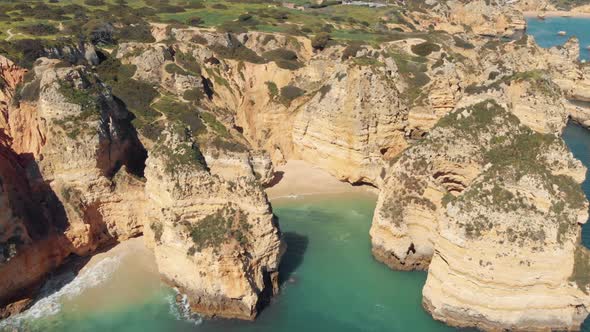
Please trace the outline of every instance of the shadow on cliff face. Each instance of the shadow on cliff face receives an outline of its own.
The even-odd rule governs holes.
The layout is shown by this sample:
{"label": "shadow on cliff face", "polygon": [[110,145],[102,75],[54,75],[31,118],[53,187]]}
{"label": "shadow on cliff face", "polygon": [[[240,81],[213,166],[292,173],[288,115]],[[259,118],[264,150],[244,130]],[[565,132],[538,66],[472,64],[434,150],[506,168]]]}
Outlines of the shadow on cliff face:
{"label": "shadow on cliff face", "polygon": [[102,170],[103,175],[110,178],[124,165],[131,174],[141,177],[144,175],[145,162],[147,158],[147,152],[140,141],[136,129],[132,124],[133,114],[129,112],[126,106],[120,99],[116,98],[109,100],[103,98],[99,98],[99,103],[101,111],[101,124],[99,133],[100,141],[97,153],[97,167]]}
{"label": "shadow on cliff face", "polygon": [[[61,234],[68,226],[65,209],[55,193],[42,176],[37,163],[31,154],[16,155],[3,141],[0,145],[0,181],[3,185],[0,191],[0,196],[4,196],[6,204],[3,208],[9,210],[13,218],[12,222],[21,221],[23,229],[17,227],[7,241],[0,241],[0,286],[0,318],[10,314],[11,308],[3,308],[8,304],[18,301],[22,303],[14,307],[23,306],[30,302],[31,295],[38,290],[46,274],[58,266],[69,253],[63,246]],[[6,248],[12,247],[12,254],[7,255]],[[5,134],[0,131],[0,136]]]}
{"label": "shadow on cliff face", "polygon": [[25,154],[20,154],[19,157],[26,171],[27,178],[33,203],[27,207],[28,214],[25,219],[29,221],[27,227],[34,231],[31,235],[34,240],[47,236],[51,231],[63,232],[68,228],[69,224],[64,206],[53,190],[45,180],[42,175],[37,162],[32,154],[27,153]]}
{"label": "shadow on cliff face", "polygon": [[287,245],[287,249],[281,261],[279,268],[279,284],[281,285],[288,281],[292,281],[292,275],[299,266],[303,263],[304,257],[308,247],[309,241],[309,237],[292,232],[287,232],[283,234],[283,238]]}
{"label": "shadow on cliff face", "polygon": [[263,187],[267,188],[270,188],[278,184],[282,180],[284,176],[284,172],[282,171],[276,171],[275,173],[274,171],[273,177],[270,181],[270,182]]}

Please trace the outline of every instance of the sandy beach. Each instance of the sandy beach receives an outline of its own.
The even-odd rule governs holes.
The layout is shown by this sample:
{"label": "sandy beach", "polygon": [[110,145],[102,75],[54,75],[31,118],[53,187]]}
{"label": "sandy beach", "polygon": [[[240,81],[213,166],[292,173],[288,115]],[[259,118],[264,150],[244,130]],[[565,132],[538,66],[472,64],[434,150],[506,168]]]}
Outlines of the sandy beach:
{"label": "sandy beach", "polygon": [[367,186],[353,186],[348,183],[340,181],[328,172],[318,167],[311,165],[304,161],[298,160],[289,160],[286,164],[276,167],[275,170],[279,175],[280,180],[274,185],[266,190],[269,199],[320,194],[326,194],[354,192],[361,193],[371,192],[375,189]]}
{"label": "sandy beach", "polygon": [[91,257],[78,274],[82,288],[78,290],[76,296],[64,296],[62,299],[65,310],[72,310],[93,312],[94,311],[107,311],[117,307],[144,302],[161,287],[161,283],[154,256],[151,250],[145,246],[143,236],[122,242],[105,251]]}
{"label": "sandy beach", "polygon": [[527,11],[522,13],[525,15],[523,16],[528,17],[537,17],[541,16],[548,17],[575,17],[590,18],[590,12],[582,12],[562,11]]}
{"label": "sandy beach", "polygon": [[[66,313],[102,313],[129,307],[138,303],[146,303],[155,297],[160,296],[165,288],[160,280],[153,252],[145,245],[143,237],[138,237],[123,242],[87,258],[76,259],[65,266],[51,279],[50,286],[42,299],[21,315],[26,320],[36,315],[48,317],[62,311]],[[312,199],[311,195],[350,194],[368,194],[376,192],[376,189],[366,186],[353,186],[339,180],[326,171],[302,161],[293,160],[275,169],[278,175],[274,185],[266,190],[270,199],[290,198],[292,197]]]}

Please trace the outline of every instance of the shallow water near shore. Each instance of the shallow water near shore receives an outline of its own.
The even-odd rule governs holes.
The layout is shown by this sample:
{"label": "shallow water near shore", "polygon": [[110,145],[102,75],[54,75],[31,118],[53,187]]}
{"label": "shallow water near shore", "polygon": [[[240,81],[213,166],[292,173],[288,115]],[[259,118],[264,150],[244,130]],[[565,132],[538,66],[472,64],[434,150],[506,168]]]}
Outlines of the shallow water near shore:
{"label": "shallow water near shore", "polygon": [[[426,278],[426,273],[393,271],[373,259],[370,250],[369,230],[376,199],[374,194],[347,193],[343,194],[304,196],[273,200],[273,206],[289,247],[281,266],[281,292],[254,322],[223,320],[186,320],[174,305],[175,292],[158,282],[154,283],[154,275],[149,260],[138,261],[133,251],[107,258],[85,272],[108,277],[101,282],[89,283],[87,288],[69,294],[61,287],[62,299],[53,299],[58,305],[58,310],[35,319],[31,316],[22,318],[20,325],[36,331],[201,331],[215,332],[228,331],[450,331],[455,330],[432,319],[421,307],[421,290]],[[79,284],[92,279],[84,276],[85,280],[70,282]],[[111,301],[113,306],[103,305]]]}
{"label": "shallow water near shore", "polygon": [[[575,123],[570,122],[563,132],[563,138],[566,144],[576,159],[580,160],[584,165],[588,169],[586,173],[586,179],[582,184],[582,188],[587,198],[590,199],[590,130],[587,129]],[[590,222],[587,222],[582,228],[582,242],[586,247],[590,248]]]}
{"label": "shallow water near shore", "polygon": [[[75,276],[67,273],[54,278],[45,295],[32,309],[15,318],[0,324],[0,332],[16,326],[28,331],[136,331],[140,332],[165,331],[245,332],[250,331],[410,331],[437,332],[456,330],[432,319],[421,307],[421,293],[427,273],[393,271],[373,259],[370,250],[369,230],[377,196],[369,193],[341,193],[280,198],[271,201],[289,247],[281,266],[281,292],[254,322],[227,320],[204,320],[194,316],[190,317],[175,304],[176,292],[159,281],[153,257],[138,238],[111,250],[95,261],[91,262]],[[590,131],[570,122],[562,135],[570,149],[586,166],[590,168]],[[583,243],[590,247],[590,224],[583,228]],[[590,197],[590,173],[582,186],[586,195]],[[590,320],[583,327],[583,331],[590,331]]]}
{"label": "shallow water near shore", "polygon": [[[576,159],[580,160],[587,169],[585,181],[581,184],[586,197],[590,200],[590,130],[587,129],[575,123],[570,122],[563,132],[563,138],[566,144]],[[582,228],[582,236],[581,236],[583,245],[590,249],[590,220]],[[590,315],[581,326],[581,331],[586,332],[590,332]]]}
{"label": "shallow water near shore", "polygon": [[[537,43],[542,47],[547,48],[564,44],[570,37],[575,36],[580,40],[580,59],[590,60],[590,50],[587,49],[590,45],[590,18],[580,17],[548,17],[544,19],[540,19],[536,17],[527,17],[527,34],[534,36]],[[559,31],[564,31],[568,34],[564,36],[557,35]]]}

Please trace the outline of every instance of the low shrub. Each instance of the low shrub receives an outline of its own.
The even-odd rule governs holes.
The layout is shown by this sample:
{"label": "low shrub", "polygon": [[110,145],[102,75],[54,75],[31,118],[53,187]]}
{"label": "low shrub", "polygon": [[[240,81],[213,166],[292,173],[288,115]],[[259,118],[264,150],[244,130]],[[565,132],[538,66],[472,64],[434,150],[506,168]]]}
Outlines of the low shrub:
{"label": "low shrub", "polygon": [[224,207],[213,214],[207,216],[197,223],[190,223],[186,222],[185,226],[189,232],[195,246],[195,251],[199,251],[205,248],[213,248],[216,253],[223,243],[226,243],[232,239],[236,241],[241,245],[247,245],[247,235],[250,231],[251,226],[248,224],[245,212],[228,207]]}
{"label": "low shrub", "polygon": [[216,136],[210,143],[211,145],[220,150],[231,152],[239,153],[243,153],[248,151],[248,148],[242,144],[233,140],[227,138],[223,138],[220,136]]}
{"label": "low shrub", "polygon": [[275,99],[277,98],[279,94],[279,90],[277,86],[274,82],[270,81],[266,81],[265,84],[267,86],[269,93],[269,97],[270,95],[271,99]]}
{"label": "low shrub", "polygon": [[429,42],[423,42],[423,43],[412,45],[411,49],[414,54],[421,56],[427,56],[431,54],[433,52],[439,51],[441,49],[439,45]]}
{"label": "low shrub", "polygon": [[471,49],[475,48],[475,46],[459,37],[455,36],[453,36],[453,41],[454,39],[455,46],[466,49]]}
{"label": "low shrub", "polygon": [[344,60],[356,57],[357,53],[363,49],[363,47],[359,44],[351,44],[347,46],[343,51],[341,59]]}
{"label": "low shrub", "polygon": [[323,50],[327,45],[330,39],[330,35],[328,33],[324,32],[320,32],[313,37],[311,41],[312,45],[312,47],[316,50]]}
{"label": "low shrub", "polygon": [[59,32],[59,29],[53,25],[41,23],[37,23],[37,24],[28,25],[19,27],[19,30],[26,34],[28,34],[34,36],[42,36],[53,35]]}
{"label": "low shrub", "polygon": [[190,75],[190,74],[180,67],[174,63],[170,63],[165,66],[166,73],[167,72],[170,74],[177,75],[181,75],[186,76]]}
{"label": "low shrub", "polygon": [[186,23],[189,25],[194,26],[198,26],[204,23],[204,21],[199,17],[191,17],[187,19]]}
{"label": "low shrub", "polygon": [[150,226],[150,228],[154,233],[154,237],[157,242],[159,242],[161,239],[162,234],[163,236],[163,225],[159,222],[152,222]]}
{"label": "low shrub", "polygon": [[115,36],[115,28],[109,23],[101,20],[95,19],[87,22],[81,28],[81,33],[89,39],[91,43],[95,44],[115,44],[114,34]]}
{"label": "low shrub", "polygon": [[163,96],[158,102],[153,105],[153,107],[165,115],[171,121],[176,121],[189,127],[192,135],[196,136],[204,132],[205,128],[196,110],[190,104],[179,101],[171,96]]}
{"label": "low shrub", "polygon": [[221,58],[239,60],[252,63],[266,63],[265,59],[252,50],[243,45],[238,41],[234,38],[232,38],[231,47],[226,47],[219,44],[215,44],[210,48]]}
{"label": "low shrub", "polygon": [[197,60],[192,54],[188,53],[184,53],[178,50],[177,50],[174,57],[177,63],[181,66],[190,74],[196,76],[200,76],[201,72],[201,68]]}
{"label": "low shrub", "polygon": [[122,41],[132,41],[146,43],[151,43],[155,42],[155,38],[153,36],[151,32],[151,27],[146,23],[142,24],[133,25],[127,25],[118,30],[116,34],[117,38]]}
{"label": "low shrub", "polygon": [[[153,99],[158,96],[158,93],[152,84],[134,79],[125,79],[127,80],[112,81],[110,83],[114,95],[122,100],[129,109],[133,112],[151,109],[150,105]],[[141,95],[141,99],[137,97]]]}
{"label": "low shrub", "polygon": [[95,69],[96,73],[98,74],[102,81],[108,82],[112,82],[125,81],[129,79],[134,75],[137,68],[133,65],[128,64],[124,65],[120,62],[120,60],[113,57],[110,57],[100,63]]}
{"label": "low shrub", "polygon": [[289,104],[295,99],[304,95],[305,91],[295,86],[291,85],[283,86],[280,90],[280,96],[281,102],[287,105]]}
{"label": "low shrub", "polygon": [[105,5],[105,1],[103,0],[84,0],[84,4],[88,5],[89,6],[101,6]]}
{"label": "low shrub", "polygon": [[323,86],[319,89],[320,97],[320,101],[329,93],[331,89],[331,85],[328,84]]}
{"label": "low shrub", "polygon": [[185,11],[185,10],[182,6],[178,6],[166,4],[167,5],[161,5],[155,8],[158,12],[163,13],[180,13]]}
{"label": "low shrub", "polygon": [[200,35],[196,35],[192,37],[190,41],[197,44],[203,45],[207,45],[208,43],[207,39],[204,37]]}
{"label": "low shrub", "polygon": [[285,49],[277,49],[265,52],[262,56],[266,59],[272,61],[276,63],[278,67],[285,69],[291,70],[295,70],[300,68],[304,65],[297,61],[298,57],[296,53],[290,50]]}
{"label": "low shrub", "polygon": [[205,94],[204,93],[200,87],[194,87],[196,88],[189,89],[185,91],[182,98],[188,101],[196,102],[205,98]]}
{"label": "low shrub", "polygon": [[248,32],[248,30],[246,26],[241,22],[230,21],[226,21],[221,24],[217,28],[218,31],[224,33],[230,33],[239,34]]}
{"label": "low shrub", "polygon": [[208,112],[204,112],[200,113],[201,118],[210,129],[214,131],[217,135],[218,136],[227,138],[230,137],[229,131],[227,129],[222,123],[218,121],[216,117],[212,114]]}

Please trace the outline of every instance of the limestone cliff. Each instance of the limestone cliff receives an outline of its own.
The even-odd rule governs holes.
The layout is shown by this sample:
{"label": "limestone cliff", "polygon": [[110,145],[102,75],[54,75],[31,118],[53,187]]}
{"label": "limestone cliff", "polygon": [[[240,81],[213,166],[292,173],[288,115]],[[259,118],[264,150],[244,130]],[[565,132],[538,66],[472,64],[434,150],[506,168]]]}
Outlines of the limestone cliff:
{"label": "limestone cliff", "polygon": [[[159,44],[150,45],[122,44],[115,55],[124,62],[137,66],[134,78],[161,84],[179,98],[196,85],[203,88],[201,94],[208,97],[199,99],[199,106],[211,113],[227,128],[237,128],[250,144],[268,151],[276,164],[288,159],[303,159],[322,166],[339,178],[354,183],[378,183],[383,160],[395,155],[407,146],[408,124],[408,108],[399,91],[404,89],[395,62],[370,47],[359,49],[348,59],[342,59],[343,47],[339,46],[322,53],[312,53],[308,39],[252,32],[234,36],[193,29],[171,29],[166,38],[177,40],[170,46]],[[404,43],[398,47],[396,42],[395,51],[406,53],[411,44]],[[185,59],[193,59],[199,66],[191,68]],[[179,66],[183,71],[172,71],[173,66]],[[166,33],[156,26],[157,35]]]}
{"label": "limestone cliff", "polygon": [[[69,254],[88,255],[105,245],[146,233],[156,252],[160,271],[167,280],[187,293],[194,308],[204,314],[253,319],[260,308],[278,288],[278,265],[282,251],[280,235],[264,192],[259,185],[272,179],[272,164],[264,153],[250,151],[227,135],[219,138],[212,128],[219,131],[223,126],[210,117],[207,125],[201,124],[200,141],[218,140],[219,144],[210,146],[205,160],[190,130],[196,128],[171,118],[157,141],[141,137],[151,147],[146,153],[131,122],[133,118],[126,107],[96,75],[83,66],[70,66],[58,60],[38,59],[22,87],[13,92],[3,130],[3,157],[7,160],[1,176],[7,178],[1,197],[6,202],[3,219],[0,303],[5,305],[30,296],[30,290],[39,284],[48,272],[61,265]],[[20,306],[6,306],[6,315],[27,305],[26,299]],[[168,235],[178,233],[179,221],[184,231],[179,238]],[[40,207],[31,211],[23,210],[28,205]],[[144,164],[149,151],[149,162],[144,174]],[[199,120],[195,112],[191,119]]]}
{"label": "limestone cliff", "polygon": [[[524,127],[514,128],[509,135],[494,135],[485,159],[487,163],[484,171],[457,197],[448,196],[438,214],[438,234],[434,242],[436,248],[423,294],[425,307],[437,318],[454,325],[479,327],[486,330],[505,329],[528,331],[550,329],[560,330],[577,329],[588,313],[588,288],[582,271],[588,264],[588,258],[580,242],[580,225],[586,222],[588,205],[579,184],[584,178],[585,168],[573,158],[561,140],[551,135],[536,134]],[[449,116],[460,117],[458,112]]]}
{"label": "limestone cliff", "polygon": [[[476,327],[486,330],[507,330],[577,329],[588,312],[587,285],[576,271],[589,264],[580,243],[580,225],[586,221],[588,204],[579,185],[584,178],[585,170],[571,155],[561,140],[552,134],[539,134],[522,125],[517,118],[492,101],[485,101],[453,112],[441,119],[426,139],[406,150],[390,169],[384,189],[380,195],[371,231],[374,255],[380,260],[397,269],[422,269],[428,267],[428,278],[423,293],[425,307],[434,317],[452,325]],[[558,264],[564,268],[555,269]]]}
{"label": "limestone cliff", "polygon": [[278,292],[278,266],[282,252],[280,235],[265,194],[254,176],[254,171],[251,167],[248,175],[235,176],[230,181],[213,173],[218,165],[194,158],[190,159],[189,155],[200,153],[187,136],[172,130],[164,132],[147,161],[146,174],[146,194],[153,205],[149,212],[150,223],[146,231],[154,249],[159,270],[165,279],[188,294],[191,306],[197,312],[209,315],[233,318],[254,319],[261,305],[274,293]]}
{"label": "limestone cliff", "polygon": [[[513,37],[525,27],[521,11],[535,9],[545,2],[451,1],[407,2],[418,7],[399,14],[424,31],[382,36],[377,45],[331,41],[322,49],[314,49],[308,37],[254,32],[232,34],[197,28],[179,28],[153,23],[154,43],[127,42],[103,53],[99,64],[92,47],[45,50],[54,59],[40,58],[29,73],[0,57],[1,164],[0,302],[7,315],[26,306],[31,290],[70,254],[89,255],[102,246],[142,234],[154,251],[162,278],[186,294],[193,309],[208,316],[253,319],[277,288],[279,262],[284,249],[280,233],[263,189],[273,178],[273,164],[301,158],[350,183],[378,186],[380,193],[371,230],[374,257],[399,270],[429,269],[423,304],[435,318],[451,324],[486,329],[576,329],[588,311],[587,281],[588,253],[579,246],[579,224],[585,222],[587,204],[579,188],[585,169],[572,158],[558,136],[569,118],[590,124],[587,106],[590,69],[578,61],[579,46],[574,38],[560,48],[541,49],[531,37]],[[38,206],[30,214],[22,206]]]}
{"label": "limestone cliff", "polygon": [[5,304],[30,296],[29,290],[40,282],[48,272],[60,265],[69,254],[86,255],[93,252],[100,246],[141,234],[141,207],[129,198],[142,193],[141,186],[125,169],[134,170],[136,163],[135,157],[141,158],[143,151],[137,140],[124,110],[119,109],[107,89],[82,67],[57,67],[58,60],[39,59],[27,82],[14,93],[6,114],[7,118],[3,129],[3,149],[7,167],[3,172],[7,213],[17,219],[2,220],[7,223],[3,229],[2,244],[7,254],[0,267],[2,279],[1,303]]}
{"label": "limestone cliff", "polygon": [[354,183],[378,183],[379,175],[385,158],[396,155],[407,146],[405,134],[407,111],[390,80],[376,73],[370,67],[352,66],[335,72],[295,117],[293,125],[293,142],[297,155],[314,164],[333,171],[339,178]]}

